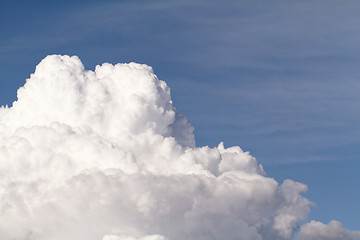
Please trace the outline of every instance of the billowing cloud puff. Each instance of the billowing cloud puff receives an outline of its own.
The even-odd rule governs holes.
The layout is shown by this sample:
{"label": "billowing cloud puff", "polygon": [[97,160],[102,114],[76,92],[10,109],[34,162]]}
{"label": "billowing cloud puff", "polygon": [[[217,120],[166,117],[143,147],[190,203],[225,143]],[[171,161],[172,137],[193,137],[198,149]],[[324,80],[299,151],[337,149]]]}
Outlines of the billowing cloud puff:
{"label": "billowing cloud puff", "polygon": [[[11,108],[5,107],[0,108],[0,239],[27,240],[167,240],[252,239],[291,239],[300,222],[305,221],[312,203],[300,194],[306,190],[306,185],[289,180],[279,185],[274,179],[267,177],[262,167],[248,152],[244,152],[238,147],[225,148],[221,142],[216,148],[195,146],[193,128],[183,115],[177,112],[171,101],[169,89],[165,82],[158,80],[149,66],[135,63],[114,65],[106,63],[91,71],[85,70],[78,57],[52,55],[43,59],[24,86],[18,90],[18,99]],[[306,236],[306,225],[300,232]]]}
{"label": "billowing cloud puff", "polygon": [[311,240],[315,239],[328,240],[359,240],[360,238],[360,232],[358,231],[350,231],[344,228],[340,222],[333,220],[327,225],[317,221],[310,221],[310,222],[303,225],[301,227],[299,234],[299,240]]}

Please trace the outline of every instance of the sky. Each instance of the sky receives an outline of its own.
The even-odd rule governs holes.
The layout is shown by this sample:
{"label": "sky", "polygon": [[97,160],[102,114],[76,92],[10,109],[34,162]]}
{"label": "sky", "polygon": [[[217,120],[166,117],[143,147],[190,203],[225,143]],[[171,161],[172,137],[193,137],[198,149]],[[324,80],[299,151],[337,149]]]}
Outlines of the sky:
{"label": "sky", "polygon": [[288,178],[304,183],[309,187],[305,196],[316,204],[311,211],[308,218],[327,223],[335,219],[351,230],[359,230],[360,194],[356,186],[360,179],[357,173],[360,167],[359,82],[360,5],[358,1],[323,0],[303,1],[136,1],[30,1],[10,1],[1,4],[0,17],[0,105],[10,105],[17,99],[16,91],[34,71],[37,64],[49,54],[63,54],[79,56],[86,69],[94,69],[96,65],[104,62],[117,63],[131,62],[144,63],[152,66],[159,79],[166,81],[171,90],[171,96],[177,110],[185,115],[194,128],[196,146],[216,146],[222,141],[226,147],[239,146],[245,151],[249,151],[264,167],[267,174],[280,182]]}

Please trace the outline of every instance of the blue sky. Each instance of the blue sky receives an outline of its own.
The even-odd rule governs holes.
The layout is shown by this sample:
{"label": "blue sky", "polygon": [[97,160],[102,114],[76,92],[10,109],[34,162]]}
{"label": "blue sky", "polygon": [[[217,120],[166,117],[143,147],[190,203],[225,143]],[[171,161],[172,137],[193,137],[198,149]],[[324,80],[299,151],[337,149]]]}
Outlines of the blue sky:
{"label": "blue sky", "polygon": [[49,54],[79,55],[88,70],[104,62],[116,63],[133,61],[151,65],[160,79],[165,80],[171,89],[174,102],[178,110],[184,113],[195,128],[197,145],[216,145],[222,140],[226,146],[238,145],[258,159],[269,175],[280,181],[289,178],[306,183],[310,189],[306,196],[317,204],[309,218],[326,222],[335,219],[341,221],[345,227],[358,231],[360,194],[357,185],[360,179],[357,173],[360,168],[360,94],[360,1],[325,0],[301,1],[138,1],[129,1],[10,1],[3,3],[0,9],[0,105],[11,104],[16,98],[16,90],[23,84],[40,60]]}

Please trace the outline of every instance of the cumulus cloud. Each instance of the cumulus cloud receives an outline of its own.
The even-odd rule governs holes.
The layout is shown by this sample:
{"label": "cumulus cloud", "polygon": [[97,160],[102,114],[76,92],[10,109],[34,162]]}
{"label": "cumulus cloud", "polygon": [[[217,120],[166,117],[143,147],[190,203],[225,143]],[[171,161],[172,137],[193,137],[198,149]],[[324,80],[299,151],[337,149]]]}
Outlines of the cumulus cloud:
{"label": "cumulus cloud", "polygon": [[298,240],[311,240],[315,239],[328,240],[360,240],[360,232],[358,231],[350,231],[344,228],[340,222],[334,220],[330,222],[327,225],[317,221],[310,221],[310,222],[303,225],[301,227],[299,234]]}
{"label": "cumulus cloud", "polygon": [[[300,223],[305,220],[310,210],[311,202],[301,195],[308,188],[303,184],[288,180],[281,184],[266,175],[263,169],[251,155],[237,147],[225,148],[221,142],[217,147],[196,147],[192,127],[184,115],[177,112],[171,101],[170,91],[165,82],[158,79],[149,66],[135,63],[113,65],[105,63],[92,71],[86,70],[78,57],[51,55],[42,60],[24,86],[18,90],[18,99],[11,108],[5,107],[0,108],[0,207],[1,211],[0,226],[0,239],[29,240],[155,240],[264,239],[291,239]],[[312,223],[301,228],[301,236],[308,237],[307,232]]]}

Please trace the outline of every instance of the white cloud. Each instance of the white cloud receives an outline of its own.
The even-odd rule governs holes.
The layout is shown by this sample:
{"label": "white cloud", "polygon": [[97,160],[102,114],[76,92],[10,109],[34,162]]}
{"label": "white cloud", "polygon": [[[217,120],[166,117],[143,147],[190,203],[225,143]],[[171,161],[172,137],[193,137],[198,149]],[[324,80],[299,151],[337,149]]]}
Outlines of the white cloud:
{"label": "white cloud", "polygon": [[334,220],[330,222],[327,225],[317,221],[312,221],[301,226],[298,239],[301,240],[310,240],[314,239],[327,240],[359,240],[360,238],[360,232],[358,231],[350,231],[344,228],[340,222]]}
{"label": "white cloud", "polygon": [[104,236],[103,240],[165,240],[167,239],[162,236],[158,235],[150,235],[138,238],[136,238],[129,236],[110,235],[105,235],[107,236]]}
{"label": "white cloud", "polygon": [[76,57],[52,55],[45,58],[36,68],[35,72],[18,92],[18,99],[11,108],[0,108],[0,207],[2,215],[0,222],[0,239],[33,240],[76,240],[80,239],[95,240],[152,240],[265,239],[291,239],[300,222],[305,221],[312,203],[300,194],[306,191],[306,185],[289,180],[280,185],[274,179],[267,177],[263,169],[252,156],[238,147],[225,148],[221,142],[217,148],[195,147],[193,128],[183,115],[177,112],[170,99],[170,91],[165,82],[158,80],[149,66],[134,63],[113,65],[106,63],[92,71],[85,70],[80,60]]}

